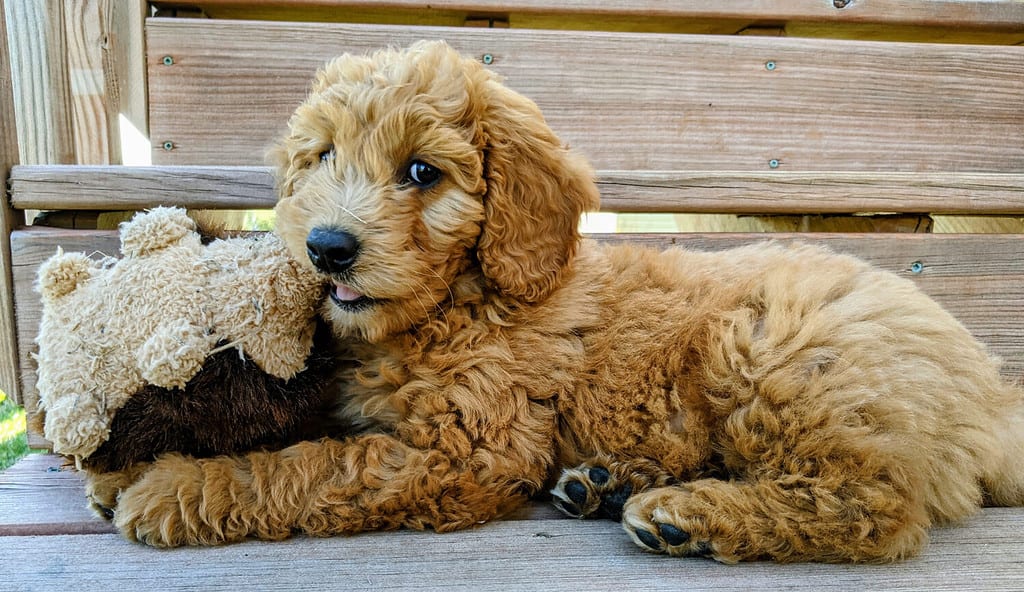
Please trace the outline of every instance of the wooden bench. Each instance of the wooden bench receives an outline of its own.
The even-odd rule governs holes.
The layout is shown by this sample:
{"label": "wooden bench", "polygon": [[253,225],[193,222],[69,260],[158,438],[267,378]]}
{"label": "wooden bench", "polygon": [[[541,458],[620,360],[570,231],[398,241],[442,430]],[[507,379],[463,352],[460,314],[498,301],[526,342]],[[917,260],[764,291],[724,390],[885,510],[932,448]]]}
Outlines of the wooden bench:
{"label": "wooden bench", "polygon": [[[11,45],[0,43],[0,175],[10,183],[0,225],[0,389],[33,410],[36,400],[31,354],[40,310],[32,288],[36,267],[57,248],[114,253],[117,238],[104,214],[168,204],[207,209],[247,210],[273,207],[272,179],[261,155],[304,95],[314,70],[330,56],[439,37],[506,76],[508,84],[538,101],[556,132],[595,162],[609,219],[592,218],[589,224],[664,231],[600,237],[714,250],[762,239],[818,241],[913,279],[1006,360],[1005,375],[1024,379],[1024,3],[1013,0],[777,0],[766,2],[539,0],[332,1],[328,0],[196,0],[188,6],[105,1],[40,5],[30,0],[0,0]],[[0,535],[12,563],[1,587],[16,590],[241,587],[311,589],[746,589],[752,588],[1013,590],[1024,583],[1024,509],[986,509],[961,526],[937,528],[923,556],[894,566],[754,565],[730,566],[644,554],[612,522],[564,520],[540,501],[501,521],[453,534],[403,532],[160,551],[129,543],[86,510],[80,477],[53,454],[34,454],[0,475]],[[121,153],[132,125],[148,136],[153,166],[125,166],[139,154]],[[49,225],[26,225],[25,211],[48,210]]]}

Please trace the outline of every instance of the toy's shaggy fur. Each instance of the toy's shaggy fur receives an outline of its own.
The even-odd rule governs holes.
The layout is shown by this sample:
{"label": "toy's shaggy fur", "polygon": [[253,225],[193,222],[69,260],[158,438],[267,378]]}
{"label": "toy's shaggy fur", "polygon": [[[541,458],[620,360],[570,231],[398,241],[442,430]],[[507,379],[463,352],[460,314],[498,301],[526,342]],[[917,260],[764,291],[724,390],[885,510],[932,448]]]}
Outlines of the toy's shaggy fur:
{"label": "toy's shaggy fur", "polygon": [[[290,379],[303,371],[312,348],[322,279],[292,258],[279,237],[269,234],[254,238],[230,238],[204,243],[204,238],[184,209],[160,207],[138,215],[120,226],[122,259],[94,260],[84,253],[56,253],[40,267],[36,283],[42,305],[37,360],[39,407],[37,413],[56,452],[84,460],[108,440],[114,415],[147,386],[160,387],[173,396],[173,390],[186,388],[218,346],[243,354],[256,365],[249,372],[267,374],[266,385]],[[194,403],[205,398],[229,398],[223,390],[200,391],[193,383],[186,398]],[[268,399],[266,390],[247,389],[254,407]],[[297,382],[294,396],[320,400],[319,390],[302,391]],[[117,435],[137,438],[143,446],[149,437],[141,432]],[[158,426],[120,422],[122,427],[145,429]],[[245,396],[237,391],[231,404],[241,406]],[[228,428],[210,422],[209,430]]]}
{"label": "toy's shaggy fur", "polygon": [[[926,528],[968,516],[982,504],[1024,504],[1024,410],[1021,390],[1000,380],[997,361],[956,321],[909,282],[849,257],[806,246],[759,245],[723,253],[648,250],[581,241],[576,226],[581,213],[599,204],[589,165],[563,147],[532,102],[504,87],[492,73],[442,44],[418,44],[408,50],[337,59],[323,70],[276,153],[280,176],[279,231],[296,257],[305,257],[310,230],[341,229],[358,239],[359,250],[350,267],[329,277],[337,286],[321,311],[350,349],[338,355],[360,363],[340,376],[348,392],[344,412],[363,432],[347,439],[303,443],[280,451],[198,460],[178,455],[164,456],[121,495],[114,520],[127,536],[155,545],[214,544],[254,537],[281,539],[297,532],[323,535],[405,527],[449,531],[490,521],[551,486],[558,505],[570,515],[620,515],[628,534],[646,549],[678,555],[707,555],[721,561],[757,560],[886,561],[914,555],[926,541]],[[409,183],[407,169],[417,159],[440,169],[442,178],[429,188]]]}

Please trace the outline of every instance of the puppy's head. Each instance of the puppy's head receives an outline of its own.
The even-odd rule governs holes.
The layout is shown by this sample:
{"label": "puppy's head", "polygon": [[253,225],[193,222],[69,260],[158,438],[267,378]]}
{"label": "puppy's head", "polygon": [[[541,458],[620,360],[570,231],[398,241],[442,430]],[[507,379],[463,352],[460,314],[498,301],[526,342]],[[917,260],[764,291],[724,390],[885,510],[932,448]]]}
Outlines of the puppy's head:
{"label": "puppy's head", "polygon": [[524,303],[540,302],[557,284],[577,245],[580,213],[599,204],[590,166],[564,148],[531,101],[503,86],[491,72],[442,43],[421,42],[403,51],[386,50],[367,57],[341,56],[318,73],[311,95],[292,116],[289,133],[270,154],[277,164],[280,200],[277,206],[277,230],[297,258],[307,260],[332,282],[326,313],[338,332],[376,340],[424,321],[450,297],[455,280],[476,273],[487,289]]}

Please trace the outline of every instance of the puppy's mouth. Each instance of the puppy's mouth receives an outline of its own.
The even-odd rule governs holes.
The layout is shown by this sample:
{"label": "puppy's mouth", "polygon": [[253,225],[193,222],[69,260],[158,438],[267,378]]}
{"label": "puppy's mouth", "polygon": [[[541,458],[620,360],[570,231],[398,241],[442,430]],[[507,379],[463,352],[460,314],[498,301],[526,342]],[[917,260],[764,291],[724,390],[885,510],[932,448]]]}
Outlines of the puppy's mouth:
{"label": "puppy's mouth", "polygon": [[358,311],[370,307],[378,301],[365,295],[344,284],[339,283],[335,283],[328,286],[327,290],[331,301],[340,308],[347,311]]}

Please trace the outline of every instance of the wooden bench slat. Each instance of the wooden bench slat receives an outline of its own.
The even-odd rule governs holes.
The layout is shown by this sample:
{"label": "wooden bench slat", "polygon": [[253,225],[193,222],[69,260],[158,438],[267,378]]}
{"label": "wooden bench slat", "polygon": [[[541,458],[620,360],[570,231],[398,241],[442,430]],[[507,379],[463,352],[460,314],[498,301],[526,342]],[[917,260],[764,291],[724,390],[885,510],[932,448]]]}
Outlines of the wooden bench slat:
{"label": "wooden bench slat", "polygon": [[[1024,8],[1016,0],[968,0],[953,2],[946,0],[863,0],[845,3],[816,0],[762,0],[756,3],[745,0],[675,0],[669,3],[662,0],[562,0],[558,3],[547,0],[433,0],[428,4],[431,10],[465,11],[471,13],[544,13],[730,19],[776,22],[793,20],[797,21],[862,22],[924,25],[950,25],[979,28],[1010,28],[1024,25]],[[380,9],[423,9],[425,3],[417,0],[400,0],[339,2],[335,0],[248,0],[247,4],[255,6],[288,6],[294,8],[306,6],[328,6],[339,9],[343,4],[359,8],[370,6]],[[194,4],[206,6],[238,5],[238,0],[202,0]]]}
{"label": "wooden bench slat", "polygon": [[[838,251],[858,255],[879,266],[911,279],[944,306],[1004,361],[1004,373],[1011,378],[1024,379],[1024,318],[1019,314],[1024,308],[1024,261],[1021,257],[1021,237],[1016,235],[850,234],[722,234],[655,235],[627,234],[598,236],[603,241],[628,241],[657,248],[680,246],[694,249],[717,250],[766,240],[818,242]],[[54,253],[58,244],[68,250],[117,255],[118,237],[114,231],[81,231],[35,227],[12,233],[15,291],[22,385],[26,403],[31,410],[37,399],[34,368],[31,355],[41,313],[38,296],[32,288],[38,265]],[[912,272],[914,262],[922,265],[920,273]]]}
{"label": "wooden bench slat", "polygon": [[[961,525],[932,529],[931,542],[920,557],[899,564],[882,566],[757,563],[727,566],[700,559],[677,559],[645,553],[631,543],[616,522],[564,519],[546,502],[533,502],[510,517],[470,530],[446,534],[404,531],[318,539],[299,537],[279,542],[249,542],[221,547],[157,550],[129,542],[85,508],[81,477],[72,470],[55,471],[62,459],[52,455],[32,455],[0,475],[0,541],[18,552],[18,568],[5,574],[6,586],[16,590],[68,589],[107,592],[110,586],[126,582],[139,589],[175,589],[208,588],[212,579],[226,590],[258,584],[261,588],[375,590],[497,589],[513,591],[571,589],[617,590],[626,584],[632,590],[749,590],[770,581],[774,587],[819,590],[871,589],[904,590],[1015,590],[1024,577],[1024,561],[1018,556],[1019,533],[1024,527],[1024,509],[987,508]],[[95,558],[116,557],[116,570]]]}
{"label": "wooden bench slat", "polygon": [[268,167],[160,166],[83,165],[24,165],[13,168],[11,175],[11,204],[20,209],[91,210],[139,210],[161,205],[201,209],[255,209],[272,208],[276,201],[273,178]]}
{"label": "wooden bench slat", "polygon": [[[861,213],[884,212],[948,214],[1024,214],[1024,174],[994,173],[832,172],[657,171],[597,171],[604,211],[753,214]],[[201,209],[272,209],[276,199],[270,168],[239,166],[32,166],[15,166],[11,178],[12,204],[21,209],[139,210],[162,204]]]}
{"label": "wooden bench slat", "polygon": [[110,533],[115,531],[112,526],[95,515],[87,508],[82,479],[61,457],[47,454],[31,454],[0,474],[0,536]]}
{"label": "wooden bench slat", "polygon": [[[496,521],[471,530],[441,535],[429,532],[398,531],[321,539],[300,537],[278,542],[253,541],[221,547],[157,550],[128,542],[116,534],[36,537],[7,537],[2,540],[19,551],[18,567],[4,577],[13,590],[60,589],[109,592],[111,586],[130,586],[134,589],[245,589],[257,585],[260,589],[343,590],[492,590],[533,592],[543,590],[743,591],[761,588],[811,590],[949,590],[1002,591],[1019,590],[1024,576],[1024,565],[1019,556],[1019,533],[1024,526],[1024,511],[988,508],[961,527],[933,529],[932,541],[920,557],[892,565],[842,565],[753,563],[727,566],[703,559],[684,559],[648,554],[635,547],[616,522],[561,519],[534,521]],[[114,558],[110,563],[96,558]]]}
{"label": "wooden bench slat", "polygon": [[[545,502],[533,502],[511,517],[470,530],[441,535],[430,532],[401,531],[319,539],[299,537],[279,542],[250,542],[214,548],[153,549],[124,540],[110,525],[85,509],[81,477],[71,470],[55,471],[62,459],[51,455],[33,455],[0,475],[0,541],[18,552],[18,568],[5,574],[6,586],[16,590],[68,589],[107,592],[110,586],[129,581],[138,589],[208,588],[211,578],[227,590],[259,583],[260,588],[378,590],[494,589],[509,590],[583,589],[616,590],[627,584],[630,589],[659,590],[750,590],[771,581],[773,587],[818,590],[872,589],[903,590],[1016,590],[1024,579],[1024,559],[1019,557],[1019,533],[1024,527],[1024,509],[987,508],[961,525],[932,529],[930,544],[918,558],[890,566],[750,563],[731,567],[700,559],[677,559],[645,553],[631,543],[616,522],[564,519]],[[114,556],[117,570],[95,559]]]}
{"label": "wooden bench slat", "polygon": [[817,39],[327,24],[151,18],[147,23],[150,123],[154,162],[164,164],[261,164],[265,150],[284,129],[289,114],[307,93],[312,75],[324,61],[345,51],[360,53],[425,38],[443,38],[468,55],[492,55],[492,68],[506,76],[508,84],[537,101],[555,131],[604,170],[734,170],[769,172],[773,160],[781,171],[1021,172],[1024,159],[1024,47],[865,42]]}

